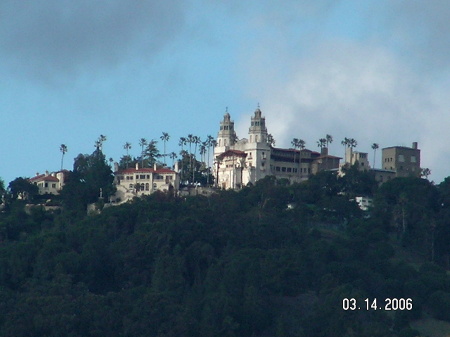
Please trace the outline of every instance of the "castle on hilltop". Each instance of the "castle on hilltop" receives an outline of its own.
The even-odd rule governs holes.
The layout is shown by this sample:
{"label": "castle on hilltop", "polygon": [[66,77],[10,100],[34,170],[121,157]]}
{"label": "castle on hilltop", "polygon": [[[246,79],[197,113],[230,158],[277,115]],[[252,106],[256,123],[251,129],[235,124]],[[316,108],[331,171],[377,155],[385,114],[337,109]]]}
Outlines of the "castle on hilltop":
{"label": "castle on hilltop", "polygon": [[272,146],[266,125],[265,118],[258,106],[251,119],[248,138],[238,139],[234,127],[234,123],[231,119],[230,114],[226,112],[220,124],[217,140],[217,145],[214,150],[215,164],[214,171],[217,186],[223,189],[238,189],[250,183],[254,184],[257,181],[267,176],[274,176],[278,179],[285,179],[291,183],[307,180],[309,176],[323,170],[339,169],[339,157],[328,155],[328,147],[323,147],[320,153],[306,149],[283,149]]}
{"label": "castle on hilltop", "polygon": [[278,179],[285,179],[291,183],[300,182],[308,179],[313,174],[326,170],[333,170],[343,172],[339,169],[346,165],[352,165],[357,164],[360,170],[373,172],[376,180],[381,183],[396,177],[404,177],[411,176],[420,177],[421,173],[420,162],[420,153],[417,142],[414,142],[411,148],[404,146],[393,146],[382,149],[382,168],[378,169],[370,166],[368,158],[368,153],[356,151],[347,146],[344,161],[340,163],[341,157],[329,155],[327,146],[321,146],[320,153],[305,148],[299,149],[286,149],[273,147],[270,135],[267,130],[265,118],[258,106],[251,118],[249,130],[247,138],[238,139],[230,113],[226,112],[221,122],[217,138],[217,145],[214,149],[214,173],[217,187],[224,189],[239,189],[250,183],[254,184],[257,181],[267,176],[274,176]]}

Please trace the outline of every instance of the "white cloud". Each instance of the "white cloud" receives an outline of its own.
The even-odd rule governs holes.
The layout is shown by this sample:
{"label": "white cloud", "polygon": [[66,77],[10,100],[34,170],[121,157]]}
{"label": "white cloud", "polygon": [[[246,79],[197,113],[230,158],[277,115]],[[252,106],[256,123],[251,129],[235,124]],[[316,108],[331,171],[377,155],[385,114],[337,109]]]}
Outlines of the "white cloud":
{"label": "white cloud", "polygon": [[288,77],[269,80],[263,76],[257,77],[258,71],[252,71],[252,85],[249,86],[248,93],[250,97],[264,96],[264,102],[261,108],[266,117],[269,130],[275,137],[278,146],[289,146],[293,137],[305,139],[307,147],[313,150],[317,149],[316,141],[327,134],[332,134],[336,140],[330,149],[337,155],[342,155],[343,150],[339,143],[345,137],[355,138],[359,145],[357,149],[364,152],[371,152],[370,145],[376,141],[382,147],[400,145],[411,146],[412,141],[418,141],[422,152],[422,166],[431,168],[433,174],[432,178],[440,182],[448,173],[442,163],[442,155],[449,155],[450,151],[447,147],[450,137],[445,130],[450,120],[445,108],[450,102],[439,85],[431,87],[428,81],[423,81],[418,73],[407,67],[399,57],[382,47],[352,42],[336,41],[316,47],[315,51],[308,56],[300,59],[291,59],[288,68],[292,70]]}

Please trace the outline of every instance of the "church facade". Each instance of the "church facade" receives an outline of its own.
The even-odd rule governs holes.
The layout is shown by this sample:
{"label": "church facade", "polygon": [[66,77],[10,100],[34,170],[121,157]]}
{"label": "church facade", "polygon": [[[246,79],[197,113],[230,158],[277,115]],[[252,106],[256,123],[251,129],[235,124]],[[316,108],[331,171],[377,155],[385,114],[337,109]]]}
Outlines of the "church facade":
{"label": "church facade", "polygon": [[338,169],[340,158],[328,155],[327,147],[322,148],[320,153],[306,149],[286,149],[273,147],[270,141],[265,119],[258,107],[251,118],[248,137],[238,140],[230,114],[226,112],[221,122],[217,138],[217,145],[214,150],[214,156],[215,160],[214,171],[217,187],[224,189],[239,189],[248,184],[253,184],[267,176],[274,176],[278,179],[285,179],[292,183],[307,180],[311,174],[324,170]]}

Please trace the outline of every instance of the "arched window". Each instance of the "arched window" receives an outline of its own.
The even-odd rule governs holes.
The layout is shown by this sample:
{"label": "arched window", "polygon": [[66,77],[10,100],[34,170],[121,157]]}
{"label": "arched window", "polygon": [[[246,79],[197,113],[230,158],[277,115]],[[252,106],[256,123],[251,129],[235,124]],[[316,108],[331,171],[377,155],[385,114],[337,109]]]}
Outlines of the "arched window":
{"label": "arched window", "polygon": [[258,142],[258,137],[259,136],[255,135],[255,142]]}
{"label": "arched window", "polygon": [[145,186],[145,190],[148,191],[149,191],[149,183],[146,183]]}

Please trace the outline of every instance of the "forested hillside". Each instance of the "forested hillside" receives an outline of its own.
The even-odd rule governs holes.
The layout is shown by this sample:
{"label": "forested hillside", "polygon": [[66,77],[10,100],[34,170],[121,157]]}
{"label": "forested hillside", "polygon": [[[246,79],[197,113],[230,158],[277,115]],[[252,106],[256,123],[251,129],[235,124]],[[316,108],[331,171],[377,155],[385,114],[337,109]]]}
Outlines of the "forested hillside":
{"label": "forested hillside", "polygon": [[[147,336],[328,336],[418,336],[418,332],[411,329],[409,323],[424,316],[450,321],[450,279],[448,275],[450,248],[450,179],[436,186],[424,179],[409,178],[395,179],[377,188],[372,176],[350,170],[343,179],[328,172],[318,174],[305,183],[288,186],[269,177],[238,192],[222,191],[210,197],[180,198],[157,193],[121,206],[107,208],[99,215],[88,216],[74,207],[51,213],[37,207],[26,214],[22,200],[11,201],[0,217],[0,336],[16,337],[63,336]],[[362,194],[374,196],[374,208],[368,212],[362,212],[352,198]],[[410,298],[411,308],[385,307],[387,298],[396,299],[399,305]],[[351,310],[353,297],[360,309]],[[375,298],[380,309],[371,307]]]}

